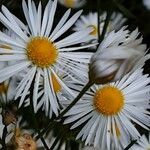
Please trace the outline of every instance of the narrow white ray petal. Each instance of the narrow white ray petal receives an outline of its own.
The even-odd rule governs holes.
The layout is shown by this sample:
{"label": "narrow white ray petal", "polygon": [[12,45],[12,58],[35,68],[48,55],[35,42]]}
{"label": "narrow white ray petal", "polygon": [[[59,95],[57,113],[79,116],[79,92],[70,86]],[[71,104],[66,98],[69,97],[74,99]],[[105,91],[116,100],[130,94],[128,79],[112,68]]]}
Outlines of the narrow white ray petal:
{"label": "narrow white ray petal", "polygon": [[87,129],[89,125],[88,126],[88,122],[94,123],[92,122],[94,122],[96,118],[96,114],[94,112],[94,114],[90,119],[81,130],[78,134],[76,138],[76,140],[77,140],[82,137],[85,133],[85,129]]}
{"label": "narrow white ray petal", "polygon": [[64,44],[65,45],[69,44],[68,45],[71,43],[76,43],[76,41],[81,41],[82,39],[88,37],[86,36],[90,36],[90,32],[92,31],[92,28],[87,28],[87,29],[80,31],[74,33],[61,40],[57,42],[56,43],[57,47],[59,47]]}
{"label": "narrow white ray petal", "polygon": [[[56,97],[57,97],[55,92],[54,89],[54,84],[52,80],[52,73],[49,69],[48,71],[47,69],[48,75],[49,79],[48,77],[50,84],[49,85],[54,99],[54,102],[57,108],[59,108]],[[54,74],[54,76],[55,76],[55,75]],[[50,95],[50,97],[51,97],[51,96]]]}
{"label": "narrow white ray petal", "polygon": [[99,123],[95,137],[94,144],[95,148],[97,146],[100,141],[101,133],[102,129],[103,130],[102,126],[104,123],[101,117],[98,118],[100,118]]}
{"label": "narrow white ray petal", "polygon": [[41,1],[40,1],[38,6],[37,19],[37,23],[38,21],[37,27],[38,35],[40,35],[41,27],[41,22],[42,10]]}
{"label": "narrow white ray petal", "polygon": [[23,29],[23,31],[24,31],[28,34],[30,34],[27,26],[19,19],[14,15],[12,14],[14,19],[21,29]]}
{"label": "narrow white ray petal", "polygon": [[36,66],[35,68],[34,66],[32,74],[23,92],[19,103],[19,107],[21,107],[22,103],[23,103],[26,96],[28,92],[32,82],[35,75],[36,70]]}
{"label": "narrow white ray petal", "polygon": [[4,42],[8,44],[16,46],[24,49],[26,45],[24,45],[26,44],[20,41],[16,40],[15,40],[10,37],[4,33],[3,34],[0,30],[0,41]]}
{"label": "narrow white ray petal", "polygon": [[56,10],[57,4],[57,0],[54,0],[54,1],[52,5],[51,9],[49,13],[50,13],[48,20],[47,27],[44,35],[47,36],[49,36],[50,33],[52,28],[53,23]]}
{"label": "narrow white ray petal", "polygon": [[[37,11],[36,14],[34,14],[34,9],[33,11],[34,7],[33,9],[34,5],[33,3],[32,5],[33,2],[34,4],[33,0],[32,3],[31,3],[31,1],[32,0],[28,0],[28,9],[29,13],[28,11],[30,20],[31,23],[31,26],[33,31],[33,35],[35,35],[36,37],[37,33],[37,27],[36,20],[34,19],[38,19],[37,18],[37,16],[34,16],[37,15]],[[35,18],[35,17],[36,17],[36,18]]]}
{"label": "narrow white ray petal", "polygon": [[69,94],[71,94],[74,98],[75,96],[75,95],[71,89],[67,87],[65,83],[63,83],[63,82],[57,75],[54,71],[55,70],[51,69],[52,73],[53,73],[57,80],[60,84],[68,93]]}
{"label": "narrow white ray petal", "polygon": [[34,33],[33,30],[30,19],[29,15],[29,11],[26,3],[25,0],[23,0],[22,3],[23,10],[27,23],[32,34]]}
{"label": "narrow white ray petal", "polygon": [[57,39],[59,37],[73,25],[79,17],[81,15],[82,11],[78,11],[76,14],[71,17],[59,31],[55,34],[51,40],[53,41]]}
{"label": "narrow white ray petal", "polygon": [[98,43],[94,43],[96,44],[91,44],[84,46],[76,47],[64,48],[60,48],[59,51],[62,52],[72,51],[84,49],[98,45]]}
{"label": "narrow white ray petal", "polygon": [[87,145],[89,143],[91,142],[89,141],[93,142],[92,137],[94,137],[96,130],[97,132],[97,128],[100,118],[98,116],[91,128],[87,138],[86,137],[85,145]]}
{"label": "narrow white ray petal", "polygon": [[57,107],[56,105],[56,102],[54,102],[54,95],[52,95],[52,92],[50,88],[51,85],[49,84],[50,80],[49,82],[48,78],[49,80],[47,70],[44,68],[45,81],[47,82],[43,83],[47,85],[45,85],[47,89],[48,100],[49,99],[52,109],[57,116],[58,112]]}
{"label": "narrow white ray petal", "polygon": [[53,38],[53,37],[60,29],[64,24],[68,18],[70,14],[71,10],[72,9],[68,9],[63,16],[53,31],[50,36],[50,39]]}
{"label": "narrow white ray petal", "polygon": [[139,132],[137,130],[134,126],[129,120],[130,119],[125,118],[127,117],[121,113],[119,116],[120,119],[123,124],[128,130],[128,133],[129,131],[130,135],[132,135],[132,137],[136,139],[136,138],[140,136]]}
{"label": "narrow white ray petal", "polygon": [[41,31],[40,35],[43,36],[44,36],[44,35],[47,25],[49,12],[51,8],[51,6],[53,2],[50,0],[46,6],[45,9],[42,21]]}
{"label": "narrow white ray petal", "polygon": [[92,117],[94,113],[92,112],[90,113],[84,117],[80,119],[80,120],[73,124],[73,126],[69,129],[73,129],[79,126],[83,123],[85,122]]}
{"label": "narrow white ray petal", "polygon": [[20,60],[25,60],[26,58],[26,56],[24,55],[19,54],[21,55],[14,54],[16,55],[11,54],[13,55],[0,55],[0,62],[3,61],[12,61],[17,60],[15,61]]}
{"label": "narrow white ray petal", "polygon": [[3,23],[17,34],[22,40],[27,41],[28,40],[28,36],[22,31],[14,19],[13,15],[11,14],[5,6],[2,6],[2,10],[5,15],[5,17],[1,12],[0,15],[0,19]]}
{"label": "narrow white ray petal", "polygon": [[[117,126],[115,122],[114,117],[112,117],[112,132],[114,139],[115,146],[118,147],[117,132],[116,134],[117,130],[119,130],[120,133],[120,130],[118,126]],[[117,128],[119,129],[116,129]]]}
{"label": "narrow white ray petal", "polygon": [[30,63],[30,62],[25,61],[11,66],[9,66],[1,70],[0,71],[0,82],[2,82],[4,81],[5,78],[6,80],[5,76],[8,76],[10,73],[11,75],[12,76],[18,72],[22,70],[31,64]]}
{"label": "narrow white ray petal", "polygon": [[37,112],[38,108],[37,110],[37,106],[38,92],[39,85],[40,77],[40,73],[41,75],[40,70],[41,69],[37,69],[37,71],[34,84],[33,97],[33,107],[35,112]]}
{"label": "narrow white ray petal", "polygon": [[[126,117],[130,118],[132,121],[139,125],[143,128],[147,130],[149,130],[149,128],[145,125],[144,124],[150,125],[148,124],[150,124],[150,120],[149,123],[145,123],[145,119],[143,119],[143,121],[138,118],[134,117],[136,116],[131,114],[130,116],[128,113],[129,112],[125,113]],[[144,116],[143,118],[145,118]],[[150,118],[149,117],[149,119],[150,119]],[[140,121],[139,122],[139,120],[140,120]],[[146,120],[146,122],[147,122],[147,121]]]}
{"label": "narrow white ray petal", "polygon": [[88,124],[87,128],[85,129],[84,134],[82,138],[82,140],[84,140],[88,137],[90,130],[95,122],[96,118],[97,120],[98,114],[94,114],[94,116],[93,120],[90,121],[90,119],[87,124]]}
{"label": "narrow white ray petal", "polygon": [[107,131],[106,135],[107,133],[106,139],[107,137],[106,141],[107,145],[107,149],[110,150],[110,138],[111,134],[110,136],[111,132],[111,117],[109,115],[107,125]]}
{"label": "narrow white ray petal", "polygon": [[11,50],[3,48],[0,48],[0,53],[3,54],[25,54],[25,51],[21,50],[22,51],[18,50],[13,50],[15,49]]}
{"label": "narrow white ray petal", "polygon": [[33,68],[30,68],[27,73],[26,75],[25,73],[25,75],[19,84],[16,89],[16,93],[15,98],[16,99],[20,96],[25,87],[33,72]]}
{"label": "narrow white ray petal", "polygon": [[[134,55],[137,56],[135,55],[139,55],[139,52],[137,50],[129,48],[131,49],[128,50],[127,48],[118,46],[119,47],[113,47],[104,49],[104,52],[99,52],[102,54],[98,56],[102,59],[124,59],[129,58]],[[111,51],[111,56],[110,53],[110,49]],[[118,52],[119,50],[119,54]]]}

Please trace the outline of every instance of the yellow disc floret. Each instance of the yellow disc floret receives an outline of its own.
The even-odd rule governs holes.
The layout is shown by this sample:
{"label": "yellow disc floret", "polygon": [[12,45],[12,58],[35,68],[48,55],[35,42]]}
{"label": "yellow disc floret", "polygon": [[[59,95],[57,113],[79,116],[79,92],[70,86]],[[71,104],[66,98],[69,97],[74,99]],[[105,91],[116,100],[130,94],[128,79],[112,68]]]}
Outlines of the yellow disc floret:
{"label": "yellow disc floret", "polygon": [[90,35],[97,36],[98,32],[98,30],[97,26],[93,25],[89,25],[88,27],[90,27],[94,30],[91,32],[90,31]]}
{"label": "yellow disc floret", "polygon": [[61,89],[61,85],[60,84],[54,75],[52,73],[51,79],[52,77],[53,88],[56,93],[60,91]]}
{"label": "yellow disc floret", "polygon": [[68,7],[72,7],[70,8],[74,7],[74,2],[75,4],[74,0],[66,0],[64,1],[66,6]]}
{"label": "yellow disc floret", "polygon": [[3,81],[1,84],[0,82],[0,94],[3,93],[5,93],[6,94],[8,89],[8,85],[5,85]]}
{"label": "yellow disc floret", "polygon": [[103,114],[104,115],[109,116],[114,115],[120,112],[123,107],[124,103],[124,96],[122,92],[122,91],[117,88],[113,86],[108,86],[110,85],[106,86],[98,90],[97,91],[94,96],[94,105],[97,111]]}
{"label": "yellow disc floret", "polygon": [[28,43],[26,49],[27,47],[27,56],[30,61],[35,65],[42,68],[47,67],[54,64],[56,62],[58,54],[58,51],[53,43],[46,38],[36,37],[32,39],[30,39],[32,40]]}

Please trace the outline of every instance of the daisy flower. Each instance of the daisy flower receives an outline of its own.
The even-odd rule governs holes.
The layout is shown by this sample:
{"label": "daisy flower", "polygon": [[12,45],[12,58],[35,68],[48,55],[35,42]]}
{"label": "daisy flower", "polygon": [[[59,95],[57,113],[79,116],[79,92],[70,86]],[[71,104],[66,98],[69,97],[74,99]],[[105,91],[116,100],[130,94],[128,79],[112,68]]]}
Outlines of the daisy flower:
{"label": "daisy flower", "polygon": [[[92,12],[87,15],[82,15],[80,18],[75,24],[74,30],[76,31],[80,31],[84,29],[87,29],[88,27],[92,27],[93,29],[94,30],[90,33],[93,38],[94,42],[98,40],[98,21],[97,17],[98,13],[97,12],[93,13]],[[123,24],[126,20],[121,14],[117,13],[113,13],[111,17],[107,31],[107,33],[106,34],[113,30],[118,30]],[[105,11],[100,17],[100,22],[99,26],[100,30],[100,34],[101,34],[104,26],[107,14]],[[88,42],[90,42],[89,40]]]}
{"label": "daisy flower", "polygon": [[0,48],[0,61],[18,62],[0,70],[0,83],[8,79],[19,72],[27,69],[28,71],[24,76],[18,86],[16,94],[16,99],[21,95],[20,103],[20,107],[29,92],[32,83],[34,80],[33,97],[33,101],[38,98],[39,84],[40,78],[43,73],[44,77],[44,83],[43,81],[44,91],[45,105],[51,106],[53,112],[58,116],[58,111],[59,107],[54,90],[52,80],[52,75],[56,78],[60,85],[62,89],[67,90],[69,93],[70,89],[66,85],[60,78],[54,70],[59,70],[78,79],[83,80],[88,77],[87,76],[88,69],[87,65],[91,56],[91,53],[80,52],[76,52],[76,50],[83,49],[94,45],[89,45],[83,46],[78,47],[77,45],[90,39],[89,33],[91,32],[91,28],[87,29],[83,31],[76,32],[60,40],[60,36],[64,34],[76,21],[81,14],[82,11],[79,11],[69,19],[70,9],[66,12],[60,20],[56,27],[52,30],[54,18],[56,11],[57,4],[57,0],[53,1],[49,0],[49,1],[45,8],[44,13],[40,2],[37,9],[35,4],[32,0],[28,0],[28,4],[23,0],[22,3],[24,14],[27,22],[28,28],[16,17],[12,14],[9,11],[5,6],[2,6],[2,11],[0,14],[0,21],[9,29],[15,33],[16,39],[11,37],[0,31],[0,41],[1,41],[11,46],[12,50],[7,52],[7,55],[4,48]]}
{"label": "daisy flower", "polygon": [[148,139],[145,135],[141,135],[143,136],[138,140],[137,144],[136,144],[131,147],[131,150],[149,150],[150,148],[150,133]]}
{"label": "daisy flower", "polygon": [[[136,129],[134,125],[137,124],[143,128],[147,129],[150,124],[150,119],[149,112],[146,110],[150,108],[149,104],[150,90],[149,82],[150,84],[150,78],[148,78],[148,75],[142,75],[142,69],[137,69],[134,73],[130,73],[126,75],[120,80],[116,82],[103,85],[93,85],[83,98],[83,99],[78,102],[74,107],[67,112],[65,116],[68,116],[64,123],[73,123],[71,129],[78,127],[84,123],[84,125],[81,130],[77,135],[76,139],[82,138],[83,142],[85,139],[85,145],[89,144],[94,144],[94,147],[98,147],[101,149],[105,149],[111,150],[115,147],[114,149],[118,149],[118,147],[125,147],[127,143],[129,143],[131,139],[136,139],[140,137],[138,130]],[[116,145],[112,145],[113,142]]]}
{"label": "daisy flower", "polygon": [[85,4],[86,0],[58,0],[59,3],[64,6],[70,8],[77,8],[81,7]]}
{"label": "daisy flower", "polygon": [[97,52],[92,56],[90,66],[90,78],[93,80],[99,80],[96,82],[100,82],[102,81],[105,83],[109,81],[121,79],[120,78],[130,71],[139,68],[143,67],[144,64],[146,60],[150,58],[150,55],[145,55],[146,53],[146,45],[142,43],[143,38],[139,37],[139,33],[137,29],[130,33],[130,31],[126,29],[126,27],[121,28],[118,32],[113,31],[111,32],[107,35],[99,46]]}

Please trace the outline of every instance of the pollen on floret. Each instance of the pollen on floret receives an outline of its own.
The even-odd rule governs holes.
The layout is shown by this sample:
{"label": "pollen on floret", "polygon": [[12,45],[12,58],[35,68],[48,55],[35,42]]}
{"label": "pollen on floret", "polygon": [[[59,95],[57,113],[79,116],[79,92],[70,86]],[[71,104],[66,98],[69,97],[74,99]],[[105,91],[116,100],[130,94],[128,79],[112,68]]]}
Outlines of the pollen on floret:
{"label": "pollen on floret", "polygon": [[104,87],[97,90],[94,96],[94,105],[96,109],[99,113],[101,113],[106,116],[110,116],[115,115],[121,111],[124,105],[124,96],[121,90],[120,90],[116,87],[108,85],[106,86],[104,86]]}
{"label": "pollen on floret", "polygon": [[40,37],[36,37],[32,39],[27,43],[27,48],[26,46],[27,52],[27,58],[35,65],[41,68],[48,67],[56,63],[58,55],[58,51],[54,44],[55,43],[53,43],[49,40],[46,38]]}
{"label": "pollen on floret", "polygon": [[72,8],[73,7],[75,3],[74,0],[66,0],[64,1],[67,7],[71,7]]}
{"label": "pollen on floret", "polygon": [[54,91],[55,92],[57,93],[60,92],[61,88],[61,85],[60,84],[54,75],[53,73],[51,77]]}
{"label": "pollen on floret", "polygon": [[90,33],[90,35],[96,36],[98,32],[98,30],[97,26],[93,25],[89,25],[88,27],[91,27],[93,29]]}
{"label": "pollen on floret", "polygon": [[5,85],[3,81],[1,84],[0,82],[0,93],[5,93],[6,94],[8,90],[8,85]]}

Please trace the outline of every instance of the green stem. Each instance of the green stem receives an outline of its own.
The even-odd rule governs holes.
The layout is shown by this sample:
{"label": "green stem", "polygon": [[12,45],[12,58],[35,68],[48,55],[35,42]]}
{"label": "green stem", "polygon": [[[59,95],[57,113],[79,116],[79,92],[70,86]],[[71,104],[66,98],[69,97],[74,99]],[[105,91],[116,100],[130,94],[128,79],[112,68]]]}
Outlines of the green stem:
{"label": "green stem", "polygon": [[102,31],[102,35],[101,33],[99,44],[103,41],[104,38],[107,31],[107,28],[109,24],[109,22],[111,18],[112,12],[110,11],[108,12],[107,13],[107,14],[104,26]]}
{"label": "green stem", "polygon": [[2,139],[2,149],[5,150],[6,150],[6,145],[5,141],[7,133],[7,127],[6,124],[3,130]]}
{"label": "green stem", "polygon": [[57,120],[62,118],[65,113],[66,115],[66,112],[68,112],[80,99],[85,93],[93,84],[93,82],[88,82],[84,87],[82,90],[74,100],[75,101],[71,101],[73,102],[63,111],[62,111],[56,119]]}
{"label": "green stem", "polygon": [[31,104],[29,108],[30,108],[31,115],[35,126],[40,139],[42,142],[46,150],[49,150],[49,148],[46,143],[44,139],[40,133],[40,132],[36,118],[34,114],[33,101],[33,88],[34,90],[33,86],[34,88],[35,76],[34,78],[31,85],[30,92],[30,96]]}
{"label": "green stem", "polygon": [[131,143],[123,150],[129,150],[137,141],[138,140],[135,140],[131,141]]}
{"label": "green stem", "polygon": [[52,150],[53,150],[59,141],[59,138],[57,138],[57,140],[56,138],[54,142],[50,148]]}
{"label": "green stem", "polygon": [[66,109],[60,113],[57,117],[52,119],[51,121],[45,129],[43,129],[43,132],[42,130],[36,138],[38,140],[40,137],[41,136],[48,130],[53,128],[57,122],[53,122],[54,120],[58,120],[62,118],[65,113],[66,115],[66,112],[68,112],[80,99],[85,93],[94,83],[89,81],[84,87],[80,93],[78,95]]}

